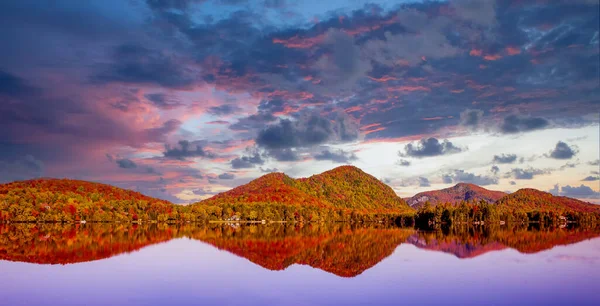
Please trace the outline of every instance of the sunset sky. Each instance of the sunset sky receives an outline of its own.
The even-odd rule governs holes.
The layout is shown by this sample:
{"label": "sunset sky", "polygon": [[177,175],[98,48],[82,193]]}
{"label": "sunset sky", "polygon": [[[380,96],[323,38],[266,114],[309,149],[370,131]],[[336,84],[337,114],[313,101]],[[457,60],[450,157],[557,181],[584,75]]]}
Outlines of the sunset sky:
{"label": "sunset sky", "polygon": [[352,164],[386,182],[402,197],[463,182],[478,184],[488,189],[512,192],[527,186],[596,203],[600,202],[600,170],[599,0],[467,0],[445,1],[322,0],[106,0],[102,1],[60,0],[1,0],[0,6],[0,183],[37,177],[63,177],[108,183],[179,203],[193,202],[245,183],[268,172],[279,171],[294,177],[310,176],[343,164]]}

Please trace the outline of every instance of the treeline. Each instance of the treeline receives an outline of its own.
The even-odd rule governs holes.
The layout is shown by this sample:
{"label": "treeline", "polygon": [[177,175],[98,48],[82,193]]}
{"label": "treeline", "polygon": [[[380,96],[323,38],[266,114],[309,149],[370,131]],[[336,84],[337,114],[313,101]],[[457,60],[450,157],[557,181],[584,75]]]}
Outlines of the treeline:
{"label": "treeline", "polygon": [[594,224],[600,222],[600,215],[594,212],[582,212],[573,210],[559,209],[545,209],[541,208],[531,209],[517,209],[487,202],[486,201],[472,202],[463,201],[457,205],[449,203],[442,203],[432,207],[428,202],[417,210],[415,216],[415,223],[417,226],[424,227],[436,224],[497,224],[502,222],[519,224],[526,223],[538,223],[550,226],[568,223],[582,223]]}
{"label": "treeline", "polygon": [[405,213],[398,213],[387,210],[376,211],[364,209],[363,210],[351,209],[296,205],[272,203],[258,203],[244,204],[236,203],[232,204],[211,205],[195,204],[187,207],[183,207],[184,220],[204,221],[217,220],[238,220],[257,221],[261,220],[274,221],[309,222],[378,222],[393,223],[405,225],[412,225],[414,218],[413,212]]}

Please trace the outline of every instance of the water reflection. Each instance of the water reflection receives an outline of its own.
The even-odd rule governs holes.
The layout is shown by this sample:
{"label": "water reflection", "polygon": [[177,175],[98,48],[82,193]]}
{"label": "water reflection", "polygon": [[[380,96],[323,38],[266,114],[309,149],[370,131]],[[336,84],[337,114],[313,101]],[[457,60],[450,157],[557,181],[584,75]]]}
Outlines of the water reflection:
{"label": "water reflection", "polygon": [[455,228],[433,231],[421,231],[410,228],[389,227],[378,224],[355,225],[338,223],[334,224],[266,224],[233,226],[226,224],[199,225],[195,224],[176,225],[156,224],[90,224],[72,225],[50,224],[12,224],[0,226],[0,260],[47,264],[70,264],[104,259],[121,254],[139,250],[147,246],[183,237],[199,241],[244,258],[268,270],[283,270],[294,264],[307,265],[343,277],[354,277],[373,267],[393,253],[400,244],[411,244],[423,250],[449,253],[459,258],[473,258],[489,252],[511,248],[523,253],[535,253],[561,245],[565,245],[600,236],[600,228],[553,228],[545,229],[523,228]]}

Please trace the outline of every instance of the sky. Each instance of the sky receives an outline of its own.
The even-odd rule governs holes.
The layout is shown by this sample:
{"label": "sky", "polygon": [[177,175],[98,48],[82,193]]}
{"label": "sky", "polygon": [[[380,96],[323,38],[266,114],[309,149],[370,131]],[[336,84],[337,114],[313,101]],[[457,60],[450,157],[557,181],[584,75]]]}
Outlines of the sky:
{"label": "sky", "polygon": [[0,141],[0,183],[39,177],[71,178],[112,184],[178,203],[192,203],[247,182],[269,172],[284,172],[293,177],[305,177],[345,164],[353,164],[390,185],[401,197],[412,196],[417,192],[448,187],[460,182],[474,183],[493,190],[513,192],[521,188],[534,188],[595,203],[600,202],[600,169],[599,0],[497,0],[404,1],[178,0],[117,0],[95,1],[63,0],[9,0],[0,2]]}

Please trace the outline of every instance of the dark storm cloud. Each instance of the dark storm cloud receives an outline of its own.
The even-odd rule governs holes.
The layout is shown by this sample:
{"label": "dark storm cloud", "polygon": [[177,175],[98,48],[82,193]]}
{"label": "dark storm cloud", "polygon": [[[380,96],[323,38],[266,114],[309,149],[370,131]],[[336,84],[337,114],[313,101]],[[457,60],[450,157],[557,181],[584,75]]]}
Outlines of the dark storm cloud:
{"label": "dark storm cloud", "polygon": [[137,164],[133,161],[129,159],[125,158],[121,159],[117,159],[116,162],[116,163],[120,168],[129,169],[137,168]]}
{"label": "dark storm cloud", "polygon": [[589,176],[581,180],[584,181],[596,181],[600,180],[600,177],[598,176]]}
{"label": "dark storm cloud", "polygon": [[280,120],[279,123],[272,125],[261,131],[256,139],[256,144],[270,150],[277,149],[310,147],[331,142],[347,142],[357,140],[359,135],[358,127],[346,114],[338,114],[333,123],[331,120],[316,113],[303,116],[296,121],[285,119]]}
{"label": "dark storm cloud", "polygon": [[165,150],[163,153],[164,157],[181,160],[185,160],[186,158],[201,157],[213,158],[216,156],[211,153],[204,150],[201,145],[192,143],[192,142],[186,140],[182,140],[178,142],[178,146],[165,145]]}
{"label": "dark storm cloud", "polygon": [[347,152],[340,149],[340,150],[336,151],[332,151],[328,149],[325,149],[313,157],[317,160],[327,160],[338,163],[344,163],[346,164],[351,162],[357,160],[357,158],[355,154],[351,152]]}
{"label": "dark storm cloud", "polygon": [[113,52],[113,62],[105,67],[92,77],[92,81],[96,83],[108,83],[117,82],[137,84],[152,84],[170,88],[182,88],[190,86],[195,82],[194,73],[190,68],[186,68],[186,63],[180,58],[173,54],[166,54],[160,51],[152,50],[137,44],[124,44],[117,47]]}
{"label": "dark storm cloud", "polygon": [[575,147],[571,147],[567,144],[565,142],[559,141],[556,145],[554,149],[549,152],[549,157],[556,159],[570,159],[578,153],[578,151]]}
{"label": "dark storm cloud", "polygon": [[503,121],[500,127],[501,132],[508,134],[512,134],[516,133],[527,132],[541,129],[546,128],[549,124],[548,120],[540,117],[526,117],[518,115],[509,115],[503,119]]}
{"label": "dark storm cloud", "polygon": [[463,149],[456,146],[446,139],[441,142],[436,138],[425,138],[420,140],[420,142],[416,144],[410,143],[405,146],[404,151],[399,152],[399,156],[407,156],[419,158],[428,157],[438,156],[451,154],[458,153],[463,151]]}
{"label": "dark storm cloud", "polygon": [[503,164],[507,164],[514,163],[517,159],[517,155],[515,154],[504,154],[500,155],[494,155],[493,162],[496,163]]}
{"label": "dark storm cloud", "polygon": [[230,173],[223,173],[219,175],[218,178],[222,180],[231,180],[235,178],[235,175]]}
{"label": "dark storm cloud", "polygon": [[505,178],[511,178],[519,180],[530,180],[532,179],[537,175],[547,174],[551,173],[547,170],[532,168],[531,167],[526,169],[520,168],[514,168],[509,172],[505,174]]}
{"label": "dark storm cloud", "polygon": [[442,175],[442,179],[444,183],[448,184],[453,183],[469,183],[479,185],[481,186],[498,184],[498,179],[494,177],[487,176],[481,175],[475,175],[477,174],[467,172],[463,170],[455,170],[451,173]]}

